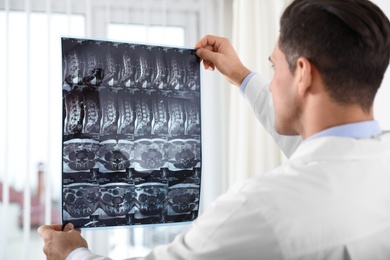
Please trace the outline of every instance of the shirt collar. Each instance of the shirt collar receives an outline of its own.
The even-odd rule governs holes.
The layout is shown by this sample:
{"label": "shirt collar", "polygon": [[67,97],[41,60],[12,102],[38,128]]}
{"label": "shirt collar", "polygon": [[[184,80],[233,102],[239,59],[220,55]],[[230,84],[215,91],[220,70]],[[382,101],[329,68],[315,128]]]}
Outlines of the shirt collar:
{"label": "shirt collar", "polygon": [[329,128],[319,132],[305,139],[305,142],[322,137],[327,136],[346,137],[353,138],[357,139],[370,138],[380,135],[382,132],[378,121],[374,120],[369,120],[371,121],[366,121],[355,123],[346,124]]}

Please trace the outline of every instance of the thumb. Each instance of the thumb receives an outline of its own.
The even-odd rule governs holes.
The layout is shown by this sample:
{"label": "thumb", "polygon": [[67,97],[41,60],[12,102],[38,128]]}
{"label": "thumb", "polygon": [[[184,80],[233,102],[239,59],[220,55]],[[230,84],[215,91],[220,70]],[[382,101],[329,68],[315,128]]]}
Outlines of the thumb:
{"label": "thumb", "polygon": [[74,225],[71,223],[67,223],[64,227],[63,231],[66,232],[73,230],[74,230]]}

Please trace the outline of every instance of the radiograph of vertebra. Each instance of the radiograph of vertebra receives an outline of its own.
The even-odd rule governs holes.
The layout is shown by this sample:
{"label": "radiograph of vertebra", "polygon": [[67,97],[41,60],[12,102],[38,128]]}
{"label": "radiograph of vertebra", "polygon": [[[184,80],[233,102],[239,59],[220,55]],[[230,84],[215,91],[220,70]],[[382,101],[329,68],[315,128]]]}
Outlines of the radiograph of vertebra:
{"label": "radiograph of vertebra", "polygon": [[143,97],[138,97],[140,98],[135,98],[135,111],[136,115],[135,126],[134,134],[139,135],[146,135],[151,133],[151,111],[150,104],[147,98]]}
{"label": "radiograph of vertebra", "polygon": [[150,76],[150,72],[149,61],[147,55],[147,50],[143,49],[142,49],[138,51],[137,52],[135,59],[135,65],[136,69],[135,78],[135,83],[138,88],[148,88],[149,84]]}
{"label": "radiograph of vertebra", "polygon": [[185,70],[186,74],[185,81],[185,88],[189,90],[199,90],[200,88],[199,78],[198,75],[197,71],[198,67],[198,62],[194,59],[188,59],[188,61],[184,63],[185,65]]}
{"label": "radiograph of vertebra", "polygon": [[115,93],[111,92],[104,92],[104,94],[101,93],[100,98],[101,96],[101,102],[100,100],[102,111],[101,133],[108,134],[115,134],[117,131],[117,111],[116,102],[117,102]]}
{"label": "radiograph of vertebra", "polygon": [[157,170],[165,166],[167,161],[164,146],[166,145],[166,141],[162,139],[141,139],[134,142],[134,157],[135,169],[140,171],[147,170]]}
{"label": "radiograph of vertebra", "polygon": [[98,207],[99,197],[99,189],[98,184],[88,183],[73,183],[75,184],[63,185],[63,204],[64,202],[66,212],[68,212],[71,217],[78,218],[82,218],[91,216],[95,212]]}
{"label": "radiograph of vertebra", "polygon": [[82,94],[81,92],[77,90],[73,90],[73,91],[66,95],[65,100],[66,114],[65,127],[64,132],[72,134],[81,132],[82,128],[82,107],[83,99]]}
{"label": "radiograph of vertebra", "polygon": [[169,188],[168,198],[168,202],[169,208],[173,210],[173,212],[167,211],[170,213],[176,213],[180,214],[189,213],[197,207],[199,203],[199,189],[200,189],[199,185],[193,184],[178,184]]}
{"label": "radiograph of vertebra", "polygon": [[65,81],[70,85],[74,85],[79,83],[82,81],[81,60],[80,54],[76,49],[72,49],[65,54],[65,71],[64,69],[65,77]]}
{"label": "radiograph of vertebra", "polygon": [[168,85],[168,89],[176,90],[180,90],[183,89],[183,77],[181,68],[182,66],[182,61],[181,63],[177,56],[171,56],[169,60],[169,70]]}
{"label": "radiograph of vertebra", "polygon": [[126,87],[133,87],[134,85],[134,68],[133,70],[134,65],[133,56],[132,58],[128,51],[125,51],[122,56],[121,69],[119,84]]}
{"label": "radiograph of vertebra", "polygon": [[85,70],[85,74],[83,78],[83,83],[86,85],[93,86],[97,86],[101,84],[104,77],[104,73],[103,64],[98,55],[99,53],[98,47],[92,48],[91,46],[86,53],[84,59],[85,67],[84,72]]}
{"label": "radiograph of vertebra", "polygon": [[199,110],[200,112],[199,104],[193,101],[188,100],[185,103],[186,118],[185,125],[185,133],[188,135],[200,135],[201,131],[200,126],[200,115]]}
{"label": "radiograph of vertebra", "polygon": [[160,52],[155,54],[155,65],[153,69],[152,67],[151,84],[151,88],[158,89],[165,89],[167,84],[167,70],[163,55]]}
{"label": "radiograph of vertebra", "polygon": [[178,99],[170,99],[169,102],[169,113],[170,119],[168,123],[168,133],[172,135],[183,135],[184,133],[184,122],[185,118],[184,113],[184,108],[183,101]]}
{"label": "radiograph of vertebra", "polygon": [[117,60],[115,56],[115,52],[111,49],[114,49],[114,46],[110,46],[111,50],[109,47],[104,56],[104,66],[105,76],[103,82],[103,84],[105,84],[109,86],[115,86],[118,82],[118,77],[119,71],[118,64]]}
{"label": "radiograph of vertebra", "polygon": [[133,156],[132,152],[133,150],[133,142],[125,140],[118,140],[120,141],[112,140],[108,140],[100,143],[100,148],[98,151],[99,161],[102,167],[99,167],[101,172],[123,171],[130,167]]}
{"label": "radiograph of vertebra", "polygon": [[161,214],[164,209],[165,209],[166,205],[167,194],[168,188],[167,184],[151,182],[149,183],[141,184],[136,186],[135,190],[136,194],[136,199],[135,204],[138,209],[140,213],[146,216],[151,216]]}
{"label": "radiograph of vertebra", "polygon": [[88,139],[73,139],[63,143],[63,154],[64,172],[81,171],[88,171],[92,168],[96,167],[97,157],[96,153],[99,148],[99,142],[94,140]]}
{"label": "radiograph of vertebra", "polygon": [[85,91],[84,92],[84,127],[83,132],[86,133],[99,133],[100,131],[100,113],[99,94],[97,91],[93,90],[87,90]]}
{"label": "radiograph of vertebra", "polygon": [[152,111],[153,115],[152,126],[152,134],[158,134],[156,135],[163,134],[167,134],[168,132],[168,121],[167,104],[166,99],[162,98],[156,98],[152,100]]}
{"label": "radiograph of vertebra", "polygon": [[99,193],[99,200],[102,210],[109,216],[123,216],[129,213],[133,207],[135,203],[135,189],[134,185],[126,183],[121,183],[111,183],[105,184],[100,186]]}
{"label": "radiograph of vertebra", "polygon": [[135,115],[134,106],[134,100],[132,96],[128,94],[124,93],[123,95],[118,96],[118,110],[119,114],[118,119],[118,133],[123,134],[133,134],[134,132]]}
{"label": "radiograph of vertebra", "polygon": [[167,154],[168,158],[169,165],[169,169],[174,170],[190,169],[196,166],[200,161],[200,141],[192,139],[178,139],[176,140],[172,140],[169,142]]}

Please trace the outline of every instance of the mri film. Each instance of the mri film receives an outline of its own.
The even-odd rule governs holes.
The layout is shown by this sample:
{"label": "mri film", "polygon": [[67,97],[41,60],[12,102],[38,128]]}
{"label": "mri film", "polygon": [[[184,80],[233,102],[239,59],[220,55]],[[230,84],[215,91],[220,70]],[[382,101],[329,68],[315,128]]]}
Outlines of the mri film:
{"label": "mri film", "polygon": [[62,223],[72,222],[76,228],[95,228],[188,222],[197,218],[199,209],[202,164],[201,145],[200,61],[194,49],[75,38],[62,38],[62,79],[63,111],[62,124]]}

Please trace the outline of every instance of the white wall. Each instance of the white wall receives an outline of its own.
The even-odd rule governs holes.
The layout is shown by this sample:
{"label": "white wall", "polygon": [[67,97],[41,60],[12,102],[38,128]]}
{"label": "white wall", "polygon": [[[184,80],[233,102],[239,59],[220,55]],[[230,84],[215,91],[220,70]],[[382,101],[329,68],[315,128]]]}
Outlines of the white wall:
{"label": "white wall", "polygon": [[[376,118],[380,123],[383,130],[390,130],[390,73],[390,69],[388,69],[381,87],[377,95],[376,100],[374,104],[374,111]],[[385,12],[388,17],[390,17],[390,0],[371,0],[375,3]]]}

